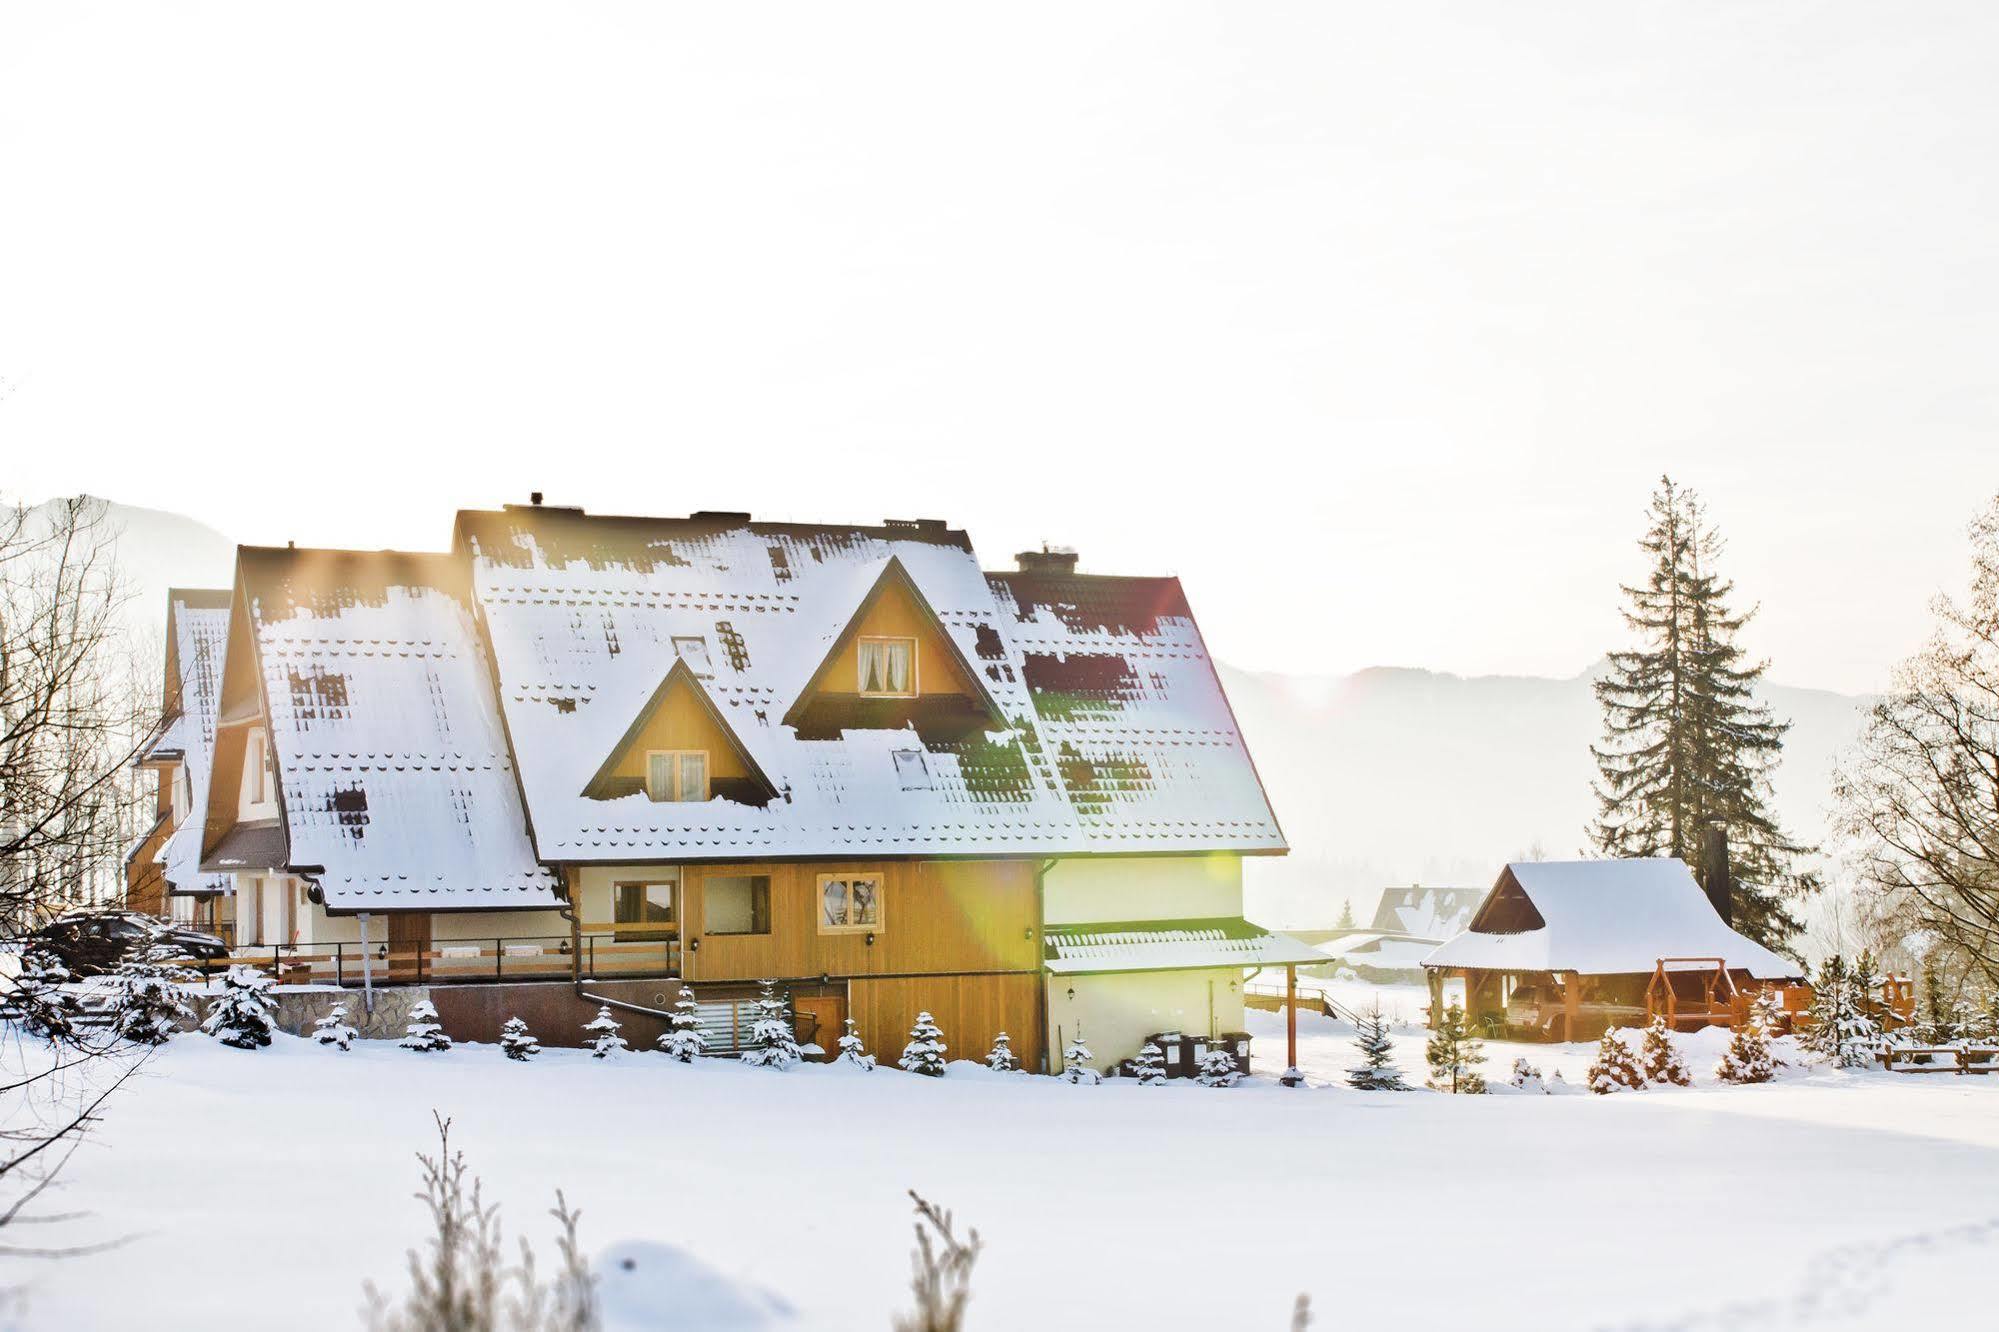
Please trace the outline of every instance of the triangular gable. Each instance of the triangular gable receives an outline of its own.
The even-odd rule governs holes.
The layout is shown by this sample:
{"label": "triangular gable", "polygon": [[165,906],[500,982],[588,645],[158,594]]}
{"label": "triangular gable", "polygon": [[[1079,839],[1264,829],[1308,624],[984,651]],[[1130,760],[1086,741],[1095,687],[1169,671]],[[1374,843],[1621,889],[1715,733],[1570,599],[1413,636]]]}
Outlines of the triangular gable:
{"label": "triangular gable", "polygon": [[1473,932],[1489,934],[1515,934],[1546,927],[1546,921],[1510,865],[1503,869],[1493,889],[1486,897],[1468,927]]}
{"label": "triangular gable", "polygon": [[[901,598],[913,614],[918,626],[918,685],[921,695],[960,695],[968,701],[969,710],[983,716],[993,729],[1005,729],[1009,724],[973,665],[966,658],[899,558],[892,555],[782,719],[786,725],[801,726],[815,700],[828,696],[863,698],[856,688],[836,688],[835,672],[850,654],[871,614],[889,598]],[[941,651],[944,663],[961,688],[946,690],[924,689],[926,672],[934,670],[934,657]],[[922,697],[903,699],[869,697],[864,700],[887,712],[918,714],[921,710]]]}
{"label": "triangular gable", "polygon": [[662,710],[678,690],[685,690],[694,701],[698,714],[719,736],[744,778],[734,778],[733,773],[711,774],[710,791],[728,797],[730,780],[746,781],[752,791],[742,791],[739,803],[762,804],[777,795],[777,788],[721,712],[686,661],[677,659],[625,730],[581,794],[590,799],[614,799],[644,788],[642,776],[635,786],[631,771],[643,772],[644,754],[635,752],[643,748],[694,748],[690,745],[645,745],[656,721],[662,719]]}

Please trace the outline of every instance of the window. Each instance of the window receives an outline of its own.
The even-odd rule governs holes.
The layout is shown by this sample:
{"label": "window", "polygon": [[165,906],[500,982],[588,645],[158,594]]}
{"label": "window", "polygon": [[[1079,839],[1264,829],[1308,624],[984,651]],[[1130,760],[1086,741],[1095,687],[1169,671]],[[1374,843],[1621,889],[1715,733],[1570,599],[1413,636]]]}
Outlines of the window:
{"label": "window", "polygon": [[621,930],[619,938],[648,939],[670,931],[651,927],[671,927],[675,922],[675,881],[659,882],[618,882],[613,885],[613,919],[616,926],[630,929],[629,936]]}
{"label": "window", "polygon": [[916,694],[916,641],[912,638],[862,637],[857,642],[858,690],[863,696],[910,697]]}
{"label": "window", "polygon": [[706,933],[716,935],[770,934],[770,878],[765,875],[708,876],[703,882]]}
{"label": "window", "polygon": [[819,933],[874,931],[882,927],[881,904],[882,875],[878,874],[854,874],[850,875],[821,875],[818,880],[821,903]]}
{"label": "window", "polygon": [[707,751],[673,750],[669,751],[649,751],[647,758],[647,793],[653,801],[705,801],[710,798]]}
{"label": "window", "polygon": [[895,750],[892,754],[895,769],[902,791],[930,789],[932,784],[928,770],[924,750]]}
{"label": "window", "polygon": [[673,636],[672,644],[676,657],[685,662],[692,673],[701,678],[710,678],[712,674],[708,646],[704,636]]}
{"label": "window", "polygon": [[245,791],[248,804],[262,804],[272,799],[272,788],[268,748],[263,727],[250,728],[246,741],[245,758]]}
{"label": "window", "polygon": [[191,803],[190,786],[187,771],[184,765],[176,765],[173,772],[171,787],[171,806],[172,820],[176,827],[188,816]]}

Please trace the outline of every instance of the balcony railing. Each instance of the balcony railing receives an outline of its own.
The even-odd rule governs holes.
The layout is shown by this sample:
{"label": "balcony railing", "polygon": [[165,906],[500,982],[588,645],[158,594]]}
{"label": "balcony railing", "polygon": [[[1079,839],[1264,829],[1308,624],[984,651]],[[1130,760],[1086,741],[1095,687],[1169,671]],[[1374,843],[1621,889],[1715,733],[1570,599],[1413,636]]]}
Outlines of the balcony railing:
{"label": "balcony railing", "polygon": [[206,976],[218,975],[232,966],[247,966],[267,973],[280,983],[358,987],[367,982],[379,985],[424,985],[503,980],[562,980],[574,971],[575,946],[581,946],[582,976],[600,978],[673,976],[680,973],[680,948],[677,936],[648,931],[634,938],[621,926],[616,931],[585,933],[573,946],[571,936],[525,936],[433,941],[426,947],[372,943],[250,946],[234,949],[227,958],[184,961],[187,966]]}

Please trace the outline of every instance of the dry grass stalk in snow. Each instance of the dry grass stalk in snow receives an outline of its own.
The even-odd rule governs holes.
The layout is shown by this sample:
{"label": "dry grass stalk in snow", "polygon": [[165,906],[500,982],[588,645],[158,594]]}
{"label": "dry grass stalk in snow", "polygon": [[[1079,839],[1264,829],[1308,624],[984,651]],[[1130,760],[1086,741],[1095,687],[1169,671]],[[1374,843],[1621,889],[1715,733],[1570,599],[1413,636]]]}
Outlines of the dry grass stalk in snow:
{"label": "dry grass stalk in snow", "polygon": [[917,1306],[911,1315],[896,1320],[896,1332],[960,1332],[970,1295],[970,1275],[982,1246],[978,1231],[972,1230],[964,1242],[954,1235],[952,1215],[910,1191],[919,1218],[915,1226],[917,1247],[913,1255],[914,1276],[911,1283]]}

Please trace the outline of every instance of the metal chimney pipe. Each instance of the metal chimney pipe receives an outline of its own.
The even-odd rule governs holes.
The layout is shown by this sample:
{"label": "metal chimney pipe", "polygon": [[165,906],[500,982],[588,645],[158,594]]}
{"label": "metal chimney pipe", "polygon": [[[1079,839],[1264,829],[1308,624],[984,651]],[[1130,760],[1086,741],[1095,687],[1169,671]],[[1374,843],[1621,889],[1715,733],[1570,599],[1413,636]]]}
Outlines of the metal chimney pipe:
{"label": "metal chimney pipe", "polygon": [[1722,820],[1711,820],[1705,831],[1704,862],[1704,891],[1725,925],[1733,926],[1733,887],[1726,827]]}

